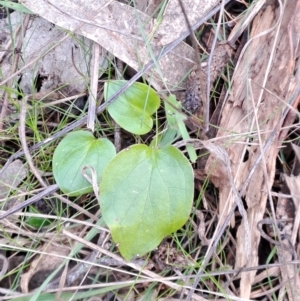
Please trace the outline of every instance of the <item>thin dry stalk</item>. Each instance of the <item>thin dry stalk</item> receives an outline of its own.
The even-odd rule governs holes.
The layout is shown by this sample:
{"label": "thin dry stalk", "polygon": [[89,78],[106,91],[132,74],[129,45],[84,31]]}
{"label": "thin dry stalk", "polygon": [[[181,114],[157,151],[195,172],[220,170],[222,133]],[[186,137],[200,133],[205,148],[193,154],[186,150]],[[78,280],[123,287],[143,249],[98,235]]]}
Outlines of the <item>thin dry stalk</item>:
{"label": "thin dry stalk", "polygon": [[89,106],[87,120],[87,128],[94,132],[95,126],[96,108],[96,104],[98,85],[98,70],[100,62],[100,52],[101,48],[99,44],[95,42],[93,44],[93,53],[91,65],[90,70],[91,70],[90,81],[90,92],[88,102],[89,102]]}

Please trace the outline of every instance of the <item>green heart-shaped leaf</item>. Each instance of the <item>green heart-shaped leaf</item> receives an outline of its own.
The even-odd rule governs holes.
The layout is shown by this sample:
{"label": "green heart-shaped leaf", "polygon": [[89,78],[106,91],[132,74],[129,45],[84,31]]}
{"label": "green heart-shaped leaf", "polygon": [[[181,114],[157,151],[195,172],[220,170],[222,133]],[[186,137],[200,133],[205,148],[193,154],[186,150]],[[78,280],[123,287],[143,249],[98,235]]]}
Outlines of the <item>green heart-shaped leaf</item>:
{"label": "green heart-shaped leaf", "polygon": [[190,164],[186,158],[179,150],[172,146],[159,149],[150,148],[145,145],[135,145],[120,152],[105,168],[100,185],[100,203],[102,215],[110,230],[114,241],[119,245],[120,252],[127,261],[137,255],[143,255],[157,247],[164,237],[181,228],[188,219],[191,210],[194,189],[193,172]]}
{"label": "green heart-shaped leaf", "polygon": [[[103,171],[109,161],[115,156],[116,152],[113,144],[107,138],[96,139],[91,132],[83,131],[77,131],[67,135],[59,144],[56,149],[53,156],[53,172],[56,182],[61,190],[65,193],[71,196],[76,196],[91,192],[92,192],[92,185],[86,180],[82,174],[82,168],[85,166],[89,166],[93,167],[97,175],[98,184]],[[86,173],[92,178],[91,174],[88,170]]]}
{"label": "green heart-shaped leaf", "polygon": [[[112,118],[123,128],[128,131],[135,134],[140,135],[148,133],[152,129],[153,125],[152,115],[159,108],[160,102],[159,96],[157,94],[152,88],[142,83],[135,83],[122,94],[110,104],[109,104],[107,109]],[[114,81],[105,82],[104,89],[104,97],[106,101],[118,91],[122,86],[126,84],[126,80],[118,80]]]}

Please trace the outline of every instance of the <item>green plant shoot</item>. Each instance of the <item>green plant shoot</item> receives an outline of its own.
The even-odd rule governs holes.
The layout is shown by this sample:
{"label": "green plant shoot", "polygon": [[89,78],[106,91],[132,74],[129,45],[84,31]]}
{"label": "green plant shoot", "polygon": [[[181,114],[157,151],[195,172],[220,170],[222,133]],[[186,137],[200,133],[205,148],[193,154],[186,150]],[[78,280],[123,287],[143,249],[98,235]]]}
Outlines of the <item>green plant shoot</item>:
{"label": "green plant shoot", "polygon": [[[179,133],[184,140],[189,140],[190,138],[184,122],[185,118],[185,116],[180,112],[181,106],[181,104],[177,101],[176,100],[175,96],[171,94],[167,99],[167,101],[171,103],[174,107],[173,107],[166,102],[164,102],[167,121],[169,128],[164,135],[170,134],[167,132],[176,130],[177,132],[177,136]],[[190,160],[194,163],[197,159],[197,155],[194,148],[191,144],[187,144],[186,147]],[[178,110],[174,109],[177,108]]]}

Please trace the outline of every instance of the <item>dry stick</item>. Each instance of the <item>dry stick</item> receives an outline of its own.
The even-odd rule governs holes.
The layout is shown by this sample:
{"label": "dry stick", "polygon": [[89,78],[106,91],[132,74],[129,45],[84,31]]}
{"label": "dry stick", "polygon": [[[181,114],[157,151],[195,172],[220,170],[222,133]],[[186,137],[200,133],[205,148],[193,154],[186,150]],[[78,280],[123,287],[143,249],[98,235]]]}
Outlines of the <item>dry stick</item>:
{"label": "dry stick", "polygon": [[8,210],[4,213],[0,215],[0,220],[5,218],[10,215],[17,212],[25,207],[30,205],[36,202],[42,198],[54,192],[59,189],[57,184],[48,187],[44,190],[36,195],[25,201]]}
{"label": "dry stick", "polygon": [[[97,108],[96,112],[99,113],[103,112],[107,106],[111,103],[120,95],[127,89],[138,79],[142,76],[154,66],[154,62],[155,61],[151,60],[138,72],[123,86],[105,103],[101,105]],[[60,131],[48,138],[36,144],[30,148],[30,152],[47,144],[71,131],[77,127],[82,126],[87,120],[87,116],[83,116],[82,118],[70,124]],[[177,39],[168,45],[161,51],[159,51],[160,54],[156,57],[156,61],[158,61],[165,56],[170,52],[178,45],[188,36],[189,36],[191,31],[187,30]],[[219,11],[221,5],[218,5],[204,17],[199,20],[192,28],[194,30],[200,26]],[[1,175],[3,172],[12,161],[24,155],[24,151],[19,151],[13,155],[8,159],[6,163],[0,171]],[[21,69],[12,76],[14,76],[21,72],[26,68],[38,60],[38,58],[32,62]],[[226,5],[230,0],[225,0]],[[2,81],[0,85],[6,82],[7,81]],[[51,49],[55,48],[53,46]]]}
{"label": "dry stick", "polygon": [[[82,286],[92,267],[94,266],[93,263],[95,263],[97,258],[101,256],[98,251],[95,250],[94,249],[84,261],[86,262],[84,262],[76,265],[75,267],[70,270],[66,276],[66,282],[67,286],[70,286],[72,282],[73,284],[84,272],[85,274],[81,279],[79,286],[80,287]],[[108,239],[109,233],[104,232],[106,231],[101,231],[97,242],[97,245],[103,247],[105,243],[105,235]],[[47,287],[52,283],[50,282],[45,289],[49,289]],[[81,231],[85,233],[85,230]],[[87,263],[89,262],[90,264]]]}
{"label": "dry stick", "polygon": [[[5,218],[10,215],[13,214],[27,206],[28,206],[36,202],[46,196],[53,193],[59,189],[58,184],[53,184],[55,185],[51,185],[43,190],[43,191],[37,194],[25,201],[11,208],[4,213],[0,215],[0,220]],[[85,210],[81,207],[75,203],[57,194],[53,194],[54,196],[58,198],[63,202],[78,211],[85,214],[87,216],[93,221],[97,221],[97,218],[92,214]]]}
{"label": "dry stick", "polygon": [[[112,258],[103,258],[97,259],[96,264],[110,266],[126,266],[127,264],[121,257],[117,258]],[[71,284],[78,276],[75,274],[82,273],[86,270],[88,266],[92,264],[88,259],[93,259],[88,257],[82,263],[82,268],[77,269],[77,273],[74,270],[74,275],[70,274],[70,277],[67,277],[67,281],[69,280]],[[249,271],[267,269],[271,269],[276,267],[280,267],[284,264],[278,263],[272,263],[274,264],[262,265],[259,266],[246,268],[242,271]],[[215,276],[230,275],[235,274],[240,272],[240,268],[239,270],[227,270],[211,272],[209,276]],[[48,288],[48,285],[45,289],[50,290],[56,288],[58,284],[57,280],[54,281],[50,283]],[[131,262],[139,266],[144,266],[145,262],[141,259],[138,259]],[[164,280],[169,281],[177,280],[181,279],[177,276],[172,276],[170,277],[165,277]],[[296,265],[300,263],[300,261],[295,260],[285,263],[291,265]],[[192,275],[185,275],[180,278],[188,280],[196,276]],[[207,276],[207,273],[203,273],[199,276]],[[151,278],[153,279],[149,281],[155,281],[155,279]],[[67,289],[72,289],[71,287]],[[97,252],[97,250],[94,251]]]}
{"label": "dry stick", "polygon": [[[272,27],[261,32],[255,36],[250,38],[245,44],[238,57],[239,57],[238,61],[236,62],[234,71],[232,77],[233,79],[241,62],[241,59],[244,55],[249,45],[252,41],[269,33],[276,29],[276,28],[279,24],[280,20],[280,18],[279,18],[273,27]],[[266,0],[261,0],[260,2],[256,3],[255,7],[251,12],[248,19],[246,20],[252,20]],[[228,44],[232,46],[234,44],[238,37],[238,33],[236,33],[232,35],[230,33],[228,40]],[[227,91],[225,98],[226,100],[229,94],[229,91]],[[245,23],[250,22],[246,21],[245,20],[242,27],[245,26]],[[224,107],[225,103],[224,101],[221,110],[223,110],[223,105]],[[238,31],[239,33],[243,31]],[[265,87],[262,88],[265,89]]]}
{"label": "dry stick", "polygon": [[290,253],[293,257],[293,258],[297,258],[297,255],[294,247],[291,241],[292,240],[287,239],[289,244],[287,245],[278,240],[277,241],[273,239],[268,235],[267,235],[263,229],[264,224],[265,225],[269,225],[272,226],[276,223],[283,222],[293,222],[294,218],[288,218],[276,219],[276,221],[273,220],[275,219],[270,218],[266,218],[261,220],[257,223],[257,229],[260,233],[263,238],[271,244],[272,244]]}
{"label": "dry stick", "polygon": [[[184,8],[181,0],[179,0],[179,3],[187,25],[191,35],[193,48],[194,48],[196,56],[197,70],[200,80],[200,84],[201,92],[200,90],[202,100],[204,103],[204,108],[205,112],[204,113],[205,118],[204,127],[206,133],[209,129],[209,111],[210,89],[210,68],[214,50],[216,43],[221,21],[222,16],[222,12],[224,11],[225,2],[226,1],[222,0],[221,6],[221,10],[218,22],[216,33],[213,42],[208,62],[207,70],[208,70],[207,74],[207,78],[206,87],[205,86],[205,81],[203,72],[201,66],[201,62],[199,53],[197,50],[197,42],[194,34],[191,27]],[[192,289],[187,296],[187,300],[190,300],[194,291]],[[193,287],[195,286],[195,280]],[[206,95],[205,93],[206,90]]]}
{"label": "dry stick", "polygon": [[[34,203],[39,200],[43,197],[48,195],[58,190],[58,185],[53,185],[47,188],[47,185],[43,180],[38,172],[34,166],[30,156],[30,152],[27,146],[26,139],[25,129],[26,109],[26,105],[28,97],[27,97],[22,100],[23,108],[23,114],[21,111],[21,114],[24,120],[20,121],[20,125],[19,129],[20,133],[20,137],[24,138],[22,141],[23,151],[19,151],[14,155],[24,155],[28,161],[31,170],[36,177],[39,181],[46,189],[42,192],[36,195],[22,203],[10,209],[6,212],[0,216],[0,220]],[[10,81],[15,76],[24,70],[37,61],[41,57],[37,57],[37,58],[33,60],[18,71],[14,73],[8,78],[1,82],[0,85],[2,85]],[[45,55],[62,42],[69,36],[65,35],[64,37],[46,51],[43,55]],[[8,160],[3,168],[1,169],[0,174],[4,172],[7,167],[12,161],[18,157],[11,156]],[[57,194],[53,194],[62,201],[66,203],[66,199]],[[21,128],[21,123],[24,125]],[[94,221],[94,217],[88,216],[91,217]],[[29,16],[27,16],[29,23]],[[1,110],[4,112],[4,109]],[[28,24],[27,22],[26,28]]]}

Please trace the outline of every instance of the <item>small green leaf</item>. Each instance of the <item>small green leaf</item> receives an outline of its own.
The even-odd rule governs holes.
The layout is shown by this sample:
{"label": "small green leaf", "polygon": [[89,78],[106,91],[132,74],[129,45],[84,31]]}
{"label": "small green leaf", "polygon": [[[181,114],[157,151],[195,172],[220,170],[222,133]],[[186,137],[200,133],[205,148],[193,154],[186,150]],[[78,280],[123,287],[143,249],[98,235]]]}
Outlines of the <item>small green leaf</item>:
{"label": "small green leaf", "polygon": [[[113,144],[107,138],[95,139],[92,133],[85,131],[78,131],[69,134],[60,142],[55,151],[53,157],[53,172],[56,182],[61,190],[65,193],[71,196],[78,196],[87,193],[92,192],[92,185],[86,180],[82,174],[82,168],[85,166],[89,166],[93,167],[97,174],[98,183],[105,167],[110,160],[115,156],[116,152]],[[88,170],[87,172],[90,178],[92,178]]]}
{"label": "small green leaf", "polygon": [[30,216],[26,218],[26,224],[34,228],[39,229],[43,227],[45,227],[51,224],[52,222],[51,220],[43,218],[38,216],[39,211],[34,208],[33,206],[29,206],[29,212],[31,213],[35,213],[38,215],[36,216]]}
{"label": "small green leaf", "polygon": [[[168,123],[172,130],[173,129],[177,129],[180,134],[184,140],[188,140],[190,139],[189,134],[186,128],[184,121],[186,119],[184,115],[180,111],[176,110],[166,102],[165,103],[165,109],[167,120]],[[195,150],[193,146],[187,143],[186,147],[188,154],[192,163],[196,162],[197,158],[197,155]],[[181,109],[181,104],[177,101],[175,96],[171,94],[170,94],[168,98],[167,99],[173,106],[179,109]]]}
{"label": "small green leaf", "polygon": [[127,261],[137,255],[143,255],[157,247],[164,237],[181,228],[188,219],[191,210],[194,189],[193,172],[190,164],[186,158],[179,150],[172,146],[161,149],[156,149],[143,145],[135,145],[120,152],[105,168],[100,185],[100,205],[103,218],[110,229],[113,239],[119,246],[120,253]]}
{"label": "small green leaf", "polygon": [[28,9],[23,5],[19,3],[15,3],[10,1],[0,1],[0,5],[22,13],[33,14],[34,14],[33,12]]}
{"label": "small green leaf", "polygon": [[[178,128],[178,122],[183,121],[187,118],[185,116],[181,111],[181,107],[182,109],[181,103],[177,101],[175,96],[171,94],[167,97],[167,100],[168,102],[165,101],[164,103],[167,121],[170,126],[176,129]],[[173,107],[170,105],[171,103],[173,106]],[[174,109],[177,108],[178,110]]]}
{"label": "small green leaf", "polygon": [[160,133],[156,136],[154,138],[151,142],[150,145],[150,147],[162,148],[170,145],[179,137],[178,130],[171,127],[169,127],[167,128],[161,133]]}
{"label": "small green leaf", "polygon": [[[160,99],[156,92],[148,86],[142,83],[135,83],[131,86],[113,102],[109,104],[107,109],[112,118],[123,128],[128,131],[135,134],[140,135],[148,133],[152,129],[153,125],[152,115],[156,112],[160,104]],[[104,95],[105,101],[109,100],[122,86],[126,84],[126,80],[118,80],[114,81],[105,82],[104,89]]]}

